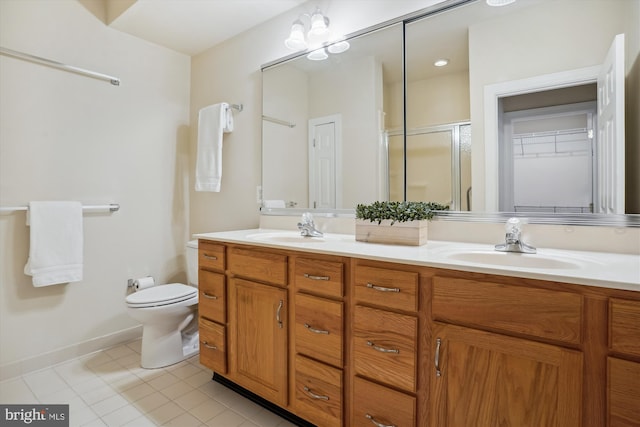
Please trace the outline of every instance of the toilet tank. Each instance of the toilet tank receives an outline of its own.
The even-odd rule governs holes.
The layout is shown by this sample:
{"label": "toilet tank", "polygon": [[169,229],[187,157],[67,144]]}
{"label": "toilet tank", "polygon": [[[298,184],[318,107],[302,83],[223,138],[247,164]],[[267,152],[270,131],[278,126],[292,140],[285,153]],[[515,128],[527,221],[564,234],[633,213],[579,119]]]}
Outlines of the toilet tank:
{"label": "toilet tank", "polygon": [[187,243],[186,253],[187,267],[187,279],[189,285],[198,286],[198,240],[192,240]]}

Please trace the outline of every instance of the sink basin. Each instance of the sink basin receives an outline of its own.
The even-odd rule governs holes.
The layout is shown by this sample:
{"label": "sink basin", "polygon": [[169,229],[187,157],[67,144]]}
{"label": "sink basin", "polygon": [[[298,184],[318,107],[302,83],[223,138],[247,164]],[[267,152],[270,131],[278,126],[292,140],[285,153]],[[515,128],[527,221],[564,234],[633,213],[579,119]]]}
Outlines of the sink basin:
{"label": "sink basin", "polygon": [[583,264],[576,260],[566,258],[540,254],[525,254],[505,252],[478,250],[473,251],[455,252],[444,255],[448,259],[480,264],[512,267],[544,269],[579,269]]}
{"label": "sink basin", "polygon": [[249,239],[257,241],[287,243],[321,243],[334,239],[330,236],[326,234],[322,237],[305,237],[301,235],[299,231],[284,231],[280,232],[275,232],[257,233],[246,236]]}

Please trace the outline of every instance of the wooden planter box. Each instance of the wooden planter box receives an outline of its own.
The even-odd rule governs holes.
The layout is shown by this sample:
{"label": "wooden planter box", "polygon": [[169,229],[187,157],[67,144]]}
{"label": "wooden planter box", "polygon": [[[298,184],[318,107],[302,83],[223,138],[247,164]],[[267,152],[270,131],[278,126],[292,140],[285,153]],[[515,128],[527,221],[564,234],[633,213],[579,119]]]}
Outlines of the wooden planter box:
{"label": "wooden planter box", "polygon": [[428,220],[401,222],[396,222],[391,226],[391,220],[383,220],[380,224],[368,220],[356,219],[356,232],[355,237],[356,241],[375,243],[406,245],[419,246],[427,243],[427,228]]}

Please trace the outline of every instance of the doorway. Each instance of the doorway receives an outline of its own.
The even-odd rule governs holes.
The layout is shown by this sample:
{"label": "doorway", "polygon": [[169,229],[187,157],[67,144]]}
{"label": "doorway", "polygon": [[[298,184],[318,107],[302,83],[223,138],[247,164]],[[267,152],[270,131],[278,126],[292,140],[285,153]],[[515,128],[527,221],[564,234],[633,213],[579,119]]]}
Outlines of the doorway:
{"label": "doorway", "polygon": [[341,155],[341,138],[342,132],[341,115],[337,114],[309,120],[308,150],[309,156],[309,207],[316,209],[337,209],[341,199],[342,178]]}

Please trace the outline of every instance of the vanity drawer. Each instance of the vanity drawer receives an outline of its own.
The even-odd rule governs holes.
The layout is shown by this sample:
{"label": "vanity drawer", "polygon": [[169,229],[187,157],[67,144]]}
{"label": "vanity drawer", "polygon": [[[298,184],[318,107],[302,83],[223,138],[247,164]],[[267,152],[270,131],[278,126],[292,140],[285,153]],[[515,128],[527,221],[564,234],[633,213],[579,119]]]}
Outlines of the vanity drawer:
{"label": "vanity drawer", "polygon": [[417,311],[418,307],[418,299],[417,295],[418,291],[419,275],[415,272],[365,266],[356,266],[355,273],[355,298],[357,302],[369,303],[385,307],[408,311]]}
{"label": "vanity drawer", "polygon": [[609,325],[609,345],[611,350],[633,356],[640,356],[640,301],[627,300],[615,298],[611,298],[609,302],[609,314],[610,318]]}
{"label": "vanity drawer", "polygon": [[225,277],[223,274],[215,273],[205,270],[199,270],[198,275],[199,300],[198,307],[199,316],[206,318],[219,323],[226,323],[226,296]]}
{"label": "vanity drawer", "polygon": [[226,330],[225,326],[219,325],[213,322],[201,318],[199,319],[200,359],[200,363],[216,372],[223,374],[227,374],[226,347]]}
{"label": "vanity drawer", "polygon": [[238,247],[231,247],[228,251],[228,268],[232,274],[245,278],[254,279],[258,281],[277,285],[286,286],[287,282],[287,256],[282,254],[253,249],[249,249]]}
{"label": "vanity drawer", "polygon": [[607,360],[607,404],[609,426],[636,426],[640,425],[640,363],[609,357]]}
{"label": "vanity drawer", "polygon": [[362,306],[355,306],[354,316],[353,337],[354,367],[357,374],[395,386],[414,393],[416,389],[417,328],[417,317],[399,314]]}
{"label": "vanity drawer", "polygon": [[300,355],[296,355],[295,362],[295,395],[294,408],[297,415],[319,426],[338,427],[342,426],[342,410],[343,406],[342,395],[342,371],[319,362],[317,362]]}
{"label": "vanity drawer", "polygon": [[343,367],[343,303],[303,294],[295,294],[295,342],[296,352],[305,354],[311,357],[335,366]]}
{"label": "vanity drawer", "polygon": [[214,243],[206,240],[200,239],[198,245],[198,267],[205,269],[219,271],[224,271],[225,267],[225,246],[220,244]]}
{"label": "vanity drawer", "polygon": [[435,276],[433,282],[432,315],[434,320],[477,327],[516,333],[574,344],[581,344],[582,338],[583,296],[572,293],[490,282]]}
{"label": "vanity drawer", "polygon": [[354,378],[353,401],[352,420],[351,425],[354,427],[370,427],[373,425],[377,425],[401,427],[415,427],[416,423],[416,399],[408,395],[368,381],[361,378]]}
{"label": "vanity drawer", "polygon": [[328,296],[341,298],[344,292],[343,285],[344,282],[343,275],[344,266],[342,262],[337,262],[320,260],[305,258],[296,258],[294,266],[294,278],[297,290],[303,290]]}

